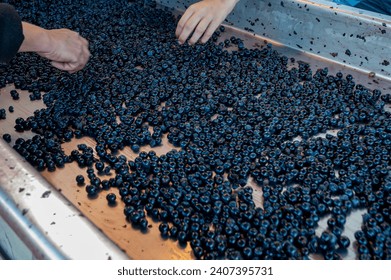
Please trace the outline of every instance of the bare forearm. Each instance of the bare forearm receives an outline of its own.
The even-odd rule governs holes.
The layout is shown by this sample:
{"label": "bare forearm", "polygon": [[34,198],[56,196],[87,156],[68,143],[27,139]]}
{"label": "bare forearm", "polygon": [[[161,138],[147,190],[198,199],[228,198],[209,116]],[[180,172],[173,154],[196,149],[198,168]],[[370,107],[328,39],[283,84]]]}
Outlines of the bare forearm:
{"label": "bare forearm", "polygon": [[47,30],[46,30],[42,28],[26,22],[22,22],[23,31],[24,37],[25,38],[19,50],[19,52],[48,52],[50,49],[50,40],[48,35]]}
{"label": "bare forearm", "polygon": [[24,22],[22,23],[24,38],[25,38],[18,52],[34,52],[45,58],[49,59],[54,67],[72,73],[81,70],[87,64],[90,54],[88,47],[88,42],[76,32],[68,29],[56,29],[48,30],[29,23]]}

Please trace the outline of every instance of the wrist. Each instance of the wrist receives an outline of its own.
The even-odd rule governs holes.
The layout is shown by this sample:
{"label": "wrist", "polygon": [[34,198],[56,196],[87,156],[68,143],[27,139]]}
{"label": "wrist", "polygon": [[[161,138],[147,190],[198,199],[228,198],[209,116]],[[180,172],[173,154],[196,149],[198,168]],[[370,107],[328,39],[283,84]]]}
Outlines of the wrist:
{"label": "wrist", "polygon": [[22,22],[22,24],[24,39],[20,48],[18,52],[35,52],[39,53],[46,52],[50,52],[50,45],[51,47],[49,32],[45,29],[26,22]]}
{"label": "wrist", "polygon": [[239,1],[240,0],[218,0],[216,1],[220,3],[220,7],[221,7],[226,10],[230,13],[234,8]]}
{"label": "wrist", "polygon": [[232,6],[234,6],[240,1],[238,0],[221,0],[222,2],[228,4]]}

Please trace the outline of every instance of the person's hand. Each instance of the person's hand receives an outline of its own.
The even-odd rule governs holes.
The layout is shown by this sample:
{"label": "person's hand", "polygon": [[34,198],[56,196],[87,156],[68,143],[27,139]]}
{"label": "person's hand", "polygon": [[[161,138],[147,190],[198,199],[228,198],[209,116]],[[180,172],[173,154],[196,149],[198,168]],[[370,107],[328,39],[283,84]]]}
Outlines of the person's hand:
{"label": "person's hand", "polygon": [[75,32],[68,29],[59,29],[47,30],[37,26],[24,22],[22,24],[23,28],[24,40],[18,52],[34,52],[45,58],[49,59],[52,65],[58,69],[72,73],[76,72],[84,68],[89,59],[90,55],[88,47],[88,41]]}
{"label": "person's hand", "polygon": [[176,35],[180,43],[183,44],[189,37],[193,33],[188,42],[191,45],[196,43],[200,40],[201,43],[206,43],[218,27],[233,9],[239,0],[204,0],[194,4],[189,7],[182,16],[178,24],[176,31]]}
{"label": "person's hand", "polygon": [[76,32],[72,31],[68,29],[55,29],[51,30],[46,30],[49,38],[49,44],[50,48],[45,51],[36,51],[39,55],[46,58],[50,60],[52,65],[57,68],[72,73],[76,72],[84,68],[89,59],[90,55],[88,47],[88,41],[82,37]]}

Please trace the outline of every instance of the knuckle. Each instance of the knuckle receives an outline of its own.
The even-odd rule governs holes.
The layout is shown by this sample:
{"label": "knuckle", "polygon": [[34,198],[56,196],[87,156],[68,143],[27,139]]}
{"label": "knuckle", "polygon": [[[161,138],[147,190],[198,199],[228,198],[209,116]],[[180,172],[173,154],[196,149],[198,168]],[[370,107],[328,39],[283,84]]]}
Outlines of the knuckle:
{"label": "knuckle", "polygon": [[193,12],[197,10],[197,3],[190,5],[188,9],[187,10],[191,12]]}
{"label": "knuckle", "polygon": [[213,34],[211,31],[206,31],[208,32],[205,32],[204,36],[207,41]]}
{"label": "knuckle", "polygon": [[214,20],[214,16],[209,14],[205,17],[209,23],[213,21]]}
{"label": "knuckle", "polygon": [[212,35],[211,33],[205,33],[201,41],[203,42],[201,43],[205,43],[209,40]]}
{"label": "knuckle", "polygon": [[192,27],[187,25],[188,26],[185,26],[184,30],[183,28],[183,33],[188,34],[192,33],[194,31],[194,27],[193,29]]}
{"label": "knuckle", "polygon": [[202,29],[196,29],[194,33],[193,34],[194,39],[195,38],[199,38],[204,32],[204,30]]}
{"label": "knuckle", "polygon": [[185,42],[187,38],[188,37],[183,35],[179,37],[179,41],[184,42]]}
{"label": "knuckle", "polygon": [[184,27],[184,23],[183,22],[179,22],[178,25],[177,30],[182,30]]}

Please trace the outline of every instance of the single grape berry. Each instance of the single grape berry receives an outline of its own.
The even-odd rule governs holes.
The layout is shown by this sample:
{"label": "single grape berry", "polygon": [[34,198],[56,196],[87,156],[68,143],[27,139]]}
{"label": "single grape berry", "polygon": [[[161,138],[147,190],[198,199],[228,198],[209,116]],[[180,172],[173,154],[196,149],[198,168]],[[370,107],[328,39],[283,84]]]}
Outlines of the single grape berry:
{"label": "single grape berry", "polygon": [[76,181],[78,185],[83,185],[85,183],[85,179],[83,175],[77,175],[76,177]]}
{"label": "single grape berry", "polygon": [[106,199],[110,205],[112,205],[116,203],[116,195],[114,193],[110,193],[106,195]]}

